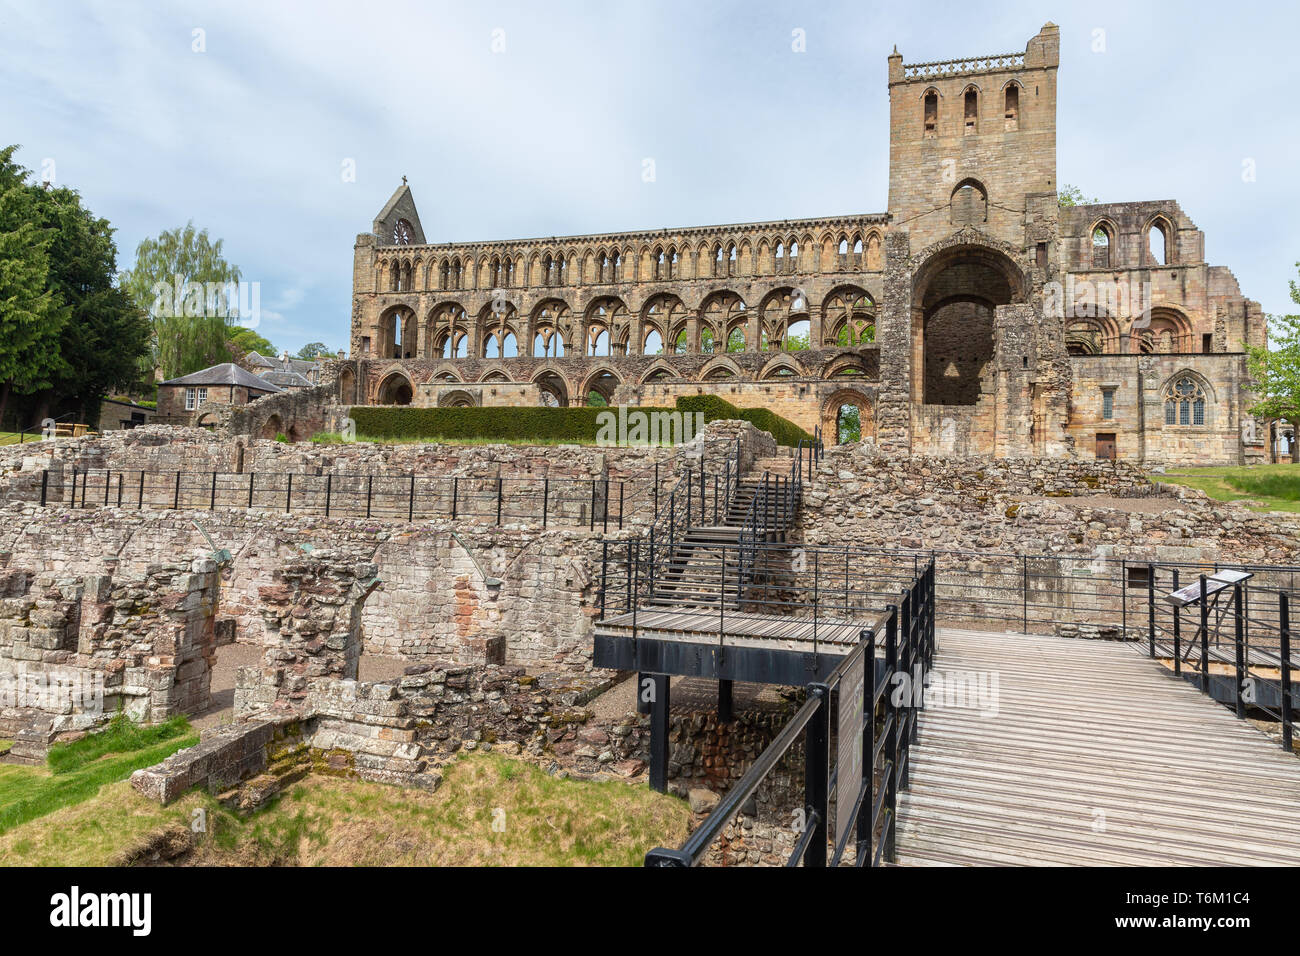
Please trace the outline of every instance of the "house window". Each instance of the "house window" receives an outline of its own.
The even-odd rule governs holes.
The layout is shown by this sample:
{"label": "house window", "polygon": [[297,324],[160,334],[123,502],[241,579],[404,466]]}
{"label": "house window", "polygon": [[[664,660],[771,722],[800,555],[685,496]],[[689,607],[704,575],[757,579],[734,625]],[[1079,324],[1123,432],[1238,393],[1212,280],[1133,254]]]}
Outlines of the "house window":
{"label": "house window", "polygon": [[1204,392],[1199,382],[1189,374],[1178,377],[1165,391],[1165,424],[1171,426],[1205,425],[1205,399]]}
{"label": "house window", "polygon": [[1114,389],[1103,389],[1102,398],[1102,418],[1108,420],[1113,418],[1114,406]]}
{"label": "house window", "polygon": [[207,401],[207,388],[186,388],[185,407],[187,411],[193,411]]}

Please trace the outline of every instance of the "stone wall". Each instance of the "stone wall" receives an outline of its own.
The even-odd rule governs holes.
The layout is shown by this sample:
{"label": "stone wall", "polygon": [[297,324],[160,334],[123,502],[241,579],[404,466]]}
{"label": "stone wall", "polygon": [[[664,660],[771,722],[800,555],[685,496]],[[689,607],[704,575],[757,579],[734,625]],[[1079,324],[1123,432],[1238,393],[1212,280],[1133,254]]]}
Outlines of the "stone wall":
{"label": "stone wall", "polygon": [[189,562],[150,565],[142,575],[96,573],[74,575],[15,566],[12,553],[5,553],[0,584],[0,681],[5,687],[6,706],[40,711],[57,718],[54,729],[75,729],[89,726],[120,710],[139,720],[159,721],[178,714],[198,712],[208,707],[212,667],[216,646],[214,627],[219,565],[210,556]]}

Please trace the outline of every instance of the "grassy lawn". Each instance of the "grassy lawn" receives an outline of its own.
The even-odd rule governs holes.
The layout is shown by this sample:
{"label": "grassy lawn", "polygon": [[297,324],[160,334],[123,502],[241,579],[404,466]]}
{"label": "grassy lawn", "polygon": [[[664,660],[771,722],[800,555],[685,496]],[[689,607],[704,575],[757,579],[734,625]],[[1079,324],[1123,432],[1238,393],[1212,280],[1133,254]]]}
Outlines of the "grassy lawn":
{"label": "grassy lawn", "polygon": [[658,845],[676,846],[685,839],[690,813],[684,801],[621,782],[592,782],[556,779],[531,763],[478,753],[447,766],[442,786],[434,794],[316,774],[293,786],[268,807],[244,819],[220,808],[209,794],[193,792],[165,809],[138,795],[124,781],[104,787],[97,796],[0,834],[0,863],[11,865],[110,865],[131,859],[152,835],[167,827],[188,827],[196,809],[206,809],[207,827],[187,862],[196,865],[471,865],[639,865],[646,850]]}
{"label": "grassy lawn", "polygon": [[18,443],[19,439],[19,433],[16,433],[0,431],[0,446]]}
{"label": "grassy lawn", "polygon": [[123,716],[118,716],[103,730],[71,743],[52,747],[45,767],[0,764],[0,835],[26,822],[93,798],[104,785],[126,779],[134,770],[155,764],[176,751],[197,742],[197,735],[190,732],[188,723],[182,718],[151,726],[136,726]]}
{"label": "grassy lawn", "polygon": [[1221,501],[1251,499],[1245,506],[1258,511],[1281,511],[1300,512],[1300,465],[1286,464],[1243,467],[1224,467],[1176,468],[1161,476],[1152,476],[1158,481],[1183,485],[1200,490],[1212,498]]}

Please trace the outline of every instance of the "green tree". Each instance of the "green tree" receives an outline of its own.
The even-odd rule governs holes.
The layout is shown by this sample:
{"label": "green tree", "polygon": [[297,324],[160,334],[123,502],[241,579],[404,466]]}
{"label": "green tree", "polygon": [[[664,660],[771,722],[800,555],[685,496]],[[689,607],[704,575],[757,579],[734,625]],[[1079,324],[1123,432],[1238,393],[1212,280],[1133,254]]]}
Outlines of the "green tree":
{"label": "green tree", "polygon": [[[1258,400],[1248,410],[1251,415],[1259,418],[1284,419],[1293,424],[1300,423],[1300,315],[1269,316],[1270,332],[1269,343],[1265,346],[1245,346],[1249,372],[1254,383]],[[1291,300],[1300,305],[1300,287],[1294,279],[1289,282]]]}
{"label": "green tree", "polygon": [[267,358],[276,358],[280,353],[270,341],[254,330],[240,326],[227,326],[227,344],[235,361],[242,359],[244,355],[254,351]]}
{"label": "green tree", "polygon": [[82,206],[78,191],[68,188],[43,189],[33,184],[40,224],[53,237],[49,249],[49,287],[67,308],[68,319],[63,325],[58,347],[62,361],[44,398],[64,406],[76,404],[82,421],[96,422],[102,398],[114,390],[138,387],[141,360],[150,354],[150,325],[147,317],[117,280],[117,250],[111,225]]}
{"label": "green tree", "polygon": [[1095,198],[1086,198],[1080,188],[1069,184],[1063,184],[1058,193],[1058,202],[1060,207],[1067,208],[1082,205],[1096,204],[1100,201]]}
{"label": "green tree", "polygon": [[219,288],[241,280],[240,269],[224,260],[221,239],[211,240],[206,229],[200,231],[190,222],[184,227],[162,232],[157,239],[145,239],[137,247],[135,264],[123,281],[138,305],[151,316],[154,336],[154,360],[168,380],[212,365],[231,360],[226,344],[229,337],[230,302],[213,301],[205,292],[208,282]]}
{"label": "green tree", "polygon": [[297,354],[297,358],[304,360],[313,361],[322,356],[327,357],[333,354],[322,342],[313,342],[302,347]]}
{"label": "green tree", "polygon": [[28,172],[12,160],[18,146],[0,149],[0,422],[4,417],[11,393],[28,394],[48,386],[61,367],[58,339],[69,312],[49,286],[49,249],[54,237],[40,226],[36,192],[26,181]]}

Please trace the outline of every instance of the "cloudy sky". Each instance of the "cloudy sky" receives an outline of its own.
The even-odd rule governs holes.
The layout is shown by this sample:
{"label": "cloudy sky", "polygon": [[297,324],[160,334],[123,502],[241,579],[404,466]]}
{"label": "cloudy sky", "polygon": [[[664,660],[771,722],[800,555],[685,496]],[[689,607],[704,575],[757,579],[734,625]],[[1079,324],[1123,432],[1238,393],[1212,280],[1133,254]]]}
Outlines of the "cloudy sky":
{"label": "cloudy sky", "polygon": [[[155,3],[0,0],[0,142],[22,144],[19,162],[80,190],[88,207],[115,223],[124,268],[141,239],[190,220],[224,240],[228,258],[262,286],[262,334],[291,351],[317,339],[334,348],[347,346],[353,244],[406,174],[430,241],[509,238],[885,211],[887,186],[887,55],[895,44],[908,62],[1016,51],[1049,19],[1061,25],[1058,178],[1103,201],[1174,198],[1207,235],[1207,258],[1230,268],[1268,312],[1296,311],[1286,293],[1300,255],[1300,212],[1294,181],[1300,135],[1294,86],[1297,7],[1262,2],[901,4],[683,0],[523,3],[300,3],[283,0]],[[806,51],[791,49],[794,30],[805,31]],[[645,159],[654,160],[655,182],[642,180]]]}

